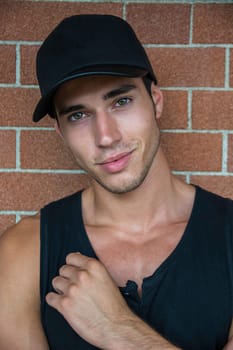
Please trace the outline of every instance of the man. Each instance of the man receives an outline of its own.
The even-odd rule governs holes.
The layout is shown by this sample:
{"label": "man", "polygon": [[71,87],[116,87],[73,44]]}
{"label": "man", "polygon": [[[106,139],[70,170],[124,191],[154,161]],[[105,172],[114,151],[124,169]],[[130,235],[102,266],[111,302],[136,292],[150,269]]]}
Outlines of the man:
{"label": "man", "polygon": [[5,350],[88,349],[130,350],[183,349],[233,349],[230,339],[230,328],[232,320],[233,264],[232,230],[233,226],[233,203],[198,187],[185,184],[172,175],[161,148],[157,121],[162,114],[163,102],[162,94],[156,83],[156,78],[144,50],[129,25],[118,17],[97,15],[72,16],[59,24],[43,43],[37,58],[37,73],[42,96],[34,112],[33,121],[38,121],[47,114],[54,118],[57,131],[71,151],[80,167],[87,171],[91,179],[90,188],[50,204],[41,210],[40,216],[26,219],[3,235],[0,244],[0,296],[1,304],[0,327],[0,348]]}

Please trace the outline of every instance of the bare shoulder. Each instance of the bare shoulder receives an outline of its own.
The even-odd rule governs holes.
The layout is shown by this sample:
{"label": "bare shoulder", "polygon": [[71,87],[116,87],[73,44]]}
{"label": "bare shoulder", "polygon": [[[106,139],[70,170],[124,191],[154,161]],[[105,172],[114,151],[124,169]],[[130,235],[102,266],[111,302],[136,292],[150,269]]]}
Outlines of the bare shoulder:
{"label": "bare shoulder", "polygon": [[[0,269],[5,260],[12,263],[11,267],[14,268],[15,264],[18,269],[23,262],[29,262],[31,258],[34,260],[38,256],[40,248],[39,246],[40,234],[40,216],[35,216],[33,217],[28,217],[21,220],[21,222],[13,226],[6,231],[0,238]],[[29,269],[34,267],[33,266],[28,266]],[[17,260],[17,264],[13,263]]]}
{"label": "bare shoulder", "polygon": [[[9,229],[1,236],[0,241],[0,297],[6,297],[7,294],[13,293],[13,289],[16,288],[19,293],[23,293],[21,297],[22,299],[28,297],[35,299],[39,297],[39,275],[40,243],[40,217],[29,217],[22,220],[22,221]],[[14,295],[12,295],[12,303]]]}
{"label": "bare shoulder", "polygon": [[[40,216],[24,218],[20,223],[7,230],[0,238],[0,301],[1,305],[0,324],[1,331],[0,338],[0,348],[8,349],[12,348],[12,344],[19,344],[19,349],[33,349],[31,342],[37,339],[38,345],[38,349],[47,349],[47,345],[40,321],[40,295],[39,290],[40,262]],[[14,329],[14,334],[9,333],[11,329]]]}
{"label": "bare shoulder", "polygon": [[27,230],[29,229],[29,230],[34,228],[35,229],[40,227],[40,216],[38,213],[37,215],[29,216],[28,216],[24,218],[18,223],[14,225],[13,225],[9,228],[1,235],[0,239],[2,239],[2,237],[11,236],[13,237],[14,236],[16,237],[18,233],[23,232],[26,234],[27,234]]}

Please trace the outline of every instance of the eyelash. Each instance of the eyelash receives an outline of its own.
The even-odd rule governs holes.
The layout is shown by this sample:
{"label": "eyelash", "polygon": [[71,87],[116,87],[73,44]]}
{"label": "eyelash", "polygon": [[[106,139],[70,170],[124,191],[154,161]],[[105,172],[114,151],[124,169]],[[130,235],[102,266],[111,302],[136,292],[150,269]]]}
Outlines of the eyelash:
{"label": "eyelash", "polygon": [[[78,111],[76,112],[72,113],[74,114],[69,115],[67,119],[68,119],[69,122],[77,122],[82,120],[87,117],[89,116],[84,112]],[[73,120],[72,121],[73,117],[74,117],[78,115],[79,115],[82,114],[82,116],[81,116],[76,119],[76,118]]]}
{"label": "eyelash", "polygon": [[[132,98],[127,96],[128,97],[122,97],[118,99],[117,100],[115,104],[114,102],[114,107],[119,108],[124,107],[131,103],[132,102]],[[124,101],[124,103],[123,104],[119,104],[120,101]]]}
{"label": "eyelash", "polygon": [[124,100],[125,101],[127,102],[122,105],[117,106],[117,107],[121,107],[129,104],[132,100],[132,98],[128,97],[123,97],[119,99],[118,99],[115,104],[115,105],[119,104],[119,102]]}
{"label": "eyelash", "polygon": [[[88,117],[88,113],[83,112],[81,111],[77,111],[67,117],[68,121],[71,122],[78,122]],[[115,100],[117,101],[113,103],[114,107],[119,108],[127,106],[131,101],[132,103],[132,98],[128,97],[122,97]],[[77,118],[73,119],[74,116],[80,115],[80,114],[82,115]],[[122,101],[124,101],[124,103],[122,104],[118,103]]]}

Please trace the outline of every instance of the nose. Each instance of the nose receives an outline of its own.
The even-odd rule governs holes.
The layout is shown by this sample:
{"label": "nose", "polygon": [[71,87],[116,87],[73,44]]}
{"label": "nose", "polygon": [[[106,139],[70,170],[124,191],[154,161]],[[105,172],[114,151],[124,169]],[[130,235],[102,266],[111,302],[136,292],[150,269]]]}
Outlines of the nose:
{"label": "nose", "polygon": [[95,140],[96,146],[101,147],[110,147],[121,140],[121,135],[118,124],[113,115],[105,111],[98,111],[96,114],[94,125],[93,124],[94,130]]}

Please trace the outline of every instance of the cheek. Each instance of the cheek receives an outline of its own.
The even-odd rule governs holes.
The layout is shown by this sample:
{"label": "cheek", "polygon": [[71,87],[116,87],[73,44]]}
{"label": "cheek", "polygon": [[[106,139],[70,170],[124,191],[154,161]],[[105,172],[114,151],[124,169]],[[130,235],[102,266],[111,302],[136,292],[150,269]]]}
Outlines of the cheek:
{"label": "cheek", "polygon": [[127,126],[127,129],[130,133],[132,135],[140,137],[140,136],[144,137],[150,135],[150,134],[154,134],[157,127],[157,124],[155,118],[154,111],[149,112],[145,113],[144,111],[141,111],[141,113],[136,112],[138,113],[133,115],[133,118],[129,119],[125,123],[125,129]]}
{"label": "cheek", "polygon": [[75,159],[83,148],[84,148],[82,143],[79,137],[73,133],[69,132],[70,133],[67,132],[63,133],[63,140],[65,145],[69,150],[75,157]]}
{"label": "cheek", "polygon": [[86,131],[79,130],[79,129],[74,127],[65,131],[63,135],[64,137],[65,142],[70,149],[75,151],[76,150],[77,151],[85,149],[88,145],[88,135]]}

